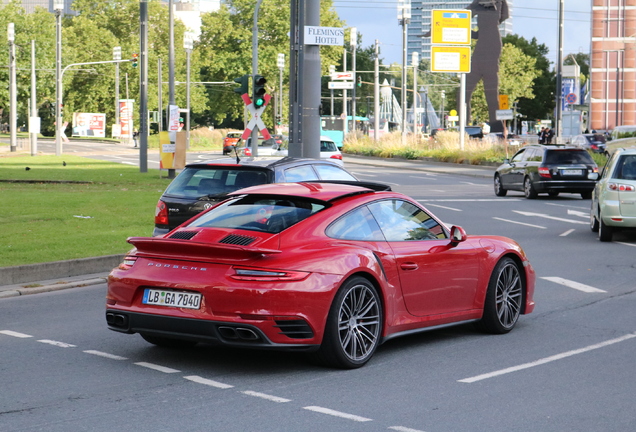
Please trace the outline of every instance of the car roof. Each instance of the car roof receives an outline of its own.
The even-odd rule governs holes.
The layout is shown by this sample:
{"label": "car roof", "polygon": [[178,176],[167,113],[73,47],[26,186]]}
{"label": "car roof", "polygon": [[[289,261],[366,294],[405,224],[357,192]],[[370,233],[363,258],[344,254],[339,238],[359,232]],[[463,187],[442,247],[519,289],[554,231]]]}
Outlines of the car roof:
{"label": "car roof", "polygon": [[261,195],[291,196],[309,198],[327,202],[347,196],[363,194],[375,193],[375,191],[366,187],[343,183],[321,182],[315,182],[283,183],[274,183],[254,186],[242,189],[228,195],[235,196],[248,194]]}
{"label": "car roof", "polygon": [[339,166],[339,165],[333,162],[323,159],[298,158],[292,157],[277,158],[275,157],[242,157],[237,164],[236,157],[227,157],[223,158],[215,159],[187,164],[186,167],[196,167],[203,168],[213,166],[244,167],[257,167],[273,169],[279,166],[289,165],[306,162],[307,163],[326,163]]}
{"label": "car roof", "polygon": [[571,150],[582,151],[586,151],[586,150],[576,146],[562,145],[549,145],[533,144],[535,145],[527,146],[526,148],[528,147],[539,148],[547,150]]}

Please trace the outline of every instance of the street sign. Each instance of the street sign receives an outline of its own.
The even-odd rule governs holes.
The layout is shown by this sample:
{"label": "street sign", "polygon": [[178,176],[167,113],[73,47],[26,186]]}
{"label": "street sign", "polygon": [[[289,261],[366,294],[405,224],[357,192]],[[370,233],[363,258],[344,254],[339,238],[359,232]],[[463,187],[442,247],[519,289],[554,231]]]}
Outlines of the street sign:
{"label": "street sign", "polygon": [[264,104],[258,108],[256,108],[253,102],[247,94],[243,94],[242,98],[247,107],[247,109],[252,116],[245,129],[241,137],[244,140],[250,136],[254,127],[258,127],[261,134],[267,141],[271,136],[262,119],[262,114],[271,99],[271,95],[267,94],[264,95]]}
{"label": "street sign", "polygon": [[352,81],[334,82],[333,81],[328,83],[328,89],[353,89],[354,85]]}
{"label": "street sign", "polygon": [[432,10],[432,27],[431,31],[433,44],[449,44],[470,45],[471,41],[471,11],[467,10]]}
{"label": "street sign", "polygon": [[354,78],[354,73],[352,72],[335,72],[330,75],[331,80],[353,80]]}
{"label": "street sign", "polygon": [[431,69],[432,72],[465,73],[470,73],[471,69],[471,51],[470,46],[432,46]]}
{"label": "street sign", "polygon": [[496,111],[496,120],[512,120],[513,118],[513,111],[510,109],[502,109]]}
{"label": "street sign", "polygon": [[304,45],[331,45],[344,46],[344,29],[342,28],[312,26],[304,26]]}
{"label": "street sign", "polygon": [[508,110],[509,108],[509,99],[508,95],[499,95],[499,109],[502,110]]}

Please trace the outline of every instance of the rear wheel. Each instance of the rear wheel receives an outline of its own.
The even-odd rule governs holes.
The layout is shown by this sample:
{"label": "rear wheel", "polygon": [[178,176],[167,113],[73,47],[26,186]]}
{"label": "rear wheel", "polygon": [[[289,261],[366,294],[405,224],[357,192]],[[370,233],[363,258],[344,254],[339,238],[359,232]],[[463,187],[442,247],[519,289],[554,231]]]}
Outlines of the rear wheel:
{"label": "rear wheel", "polygon": [[592,192],[590,191],[588,192],[583,192],[580,194],[583,200],[584,199],[591,199],[592,197]]}
{"label": "rear wheel", "polygon": [[161,347],[170,348],[190,348],[197,344],[193,341],[177,339],[155,336],[143,333],[140,333],[141,337],[145,340],[150,343]]}
{"label": "rear wheel", "polygon": [[538,195],[532,184],[532,183],[529,177],[526,177],[524,181],[524,194],[527,199],[535,199]]}
{"label": "rear wheel", "polygon": [[601,215],[599,211],[599,228],[598,232],[599,236],[599,240],[602,242],[611,242],[613,237],[613,231],[614,231],[613,227],[609,226],[608,226],[604,223]]}
{"label": "rear wheel", "polygon": [[507,333],[513,329],[517,322],[521,311],[523,298],[524,282],[518,265],[513,259],[505,257],[495,267],[491,276],[485,300],[483,317],[477,324],[478,328],[486,332],[496,334],[502,334]]}
{"label": "rear wheel", "polygon": [[360,367],[367,363],[379,345],[382,326],[382,310],[380,298],[375,287],[367,279],[360,277],[354,277],[347,281],[336,294],[327,319],[322,345],[314,355],[317,360],[324,364],[331,366],[348,369]]}
{"label": "rear wheel", "polygon": [[494,189],[496,196],[506,196],[507,192],[507,190],[502,186],[500,177],[497,173],[494,177]]}

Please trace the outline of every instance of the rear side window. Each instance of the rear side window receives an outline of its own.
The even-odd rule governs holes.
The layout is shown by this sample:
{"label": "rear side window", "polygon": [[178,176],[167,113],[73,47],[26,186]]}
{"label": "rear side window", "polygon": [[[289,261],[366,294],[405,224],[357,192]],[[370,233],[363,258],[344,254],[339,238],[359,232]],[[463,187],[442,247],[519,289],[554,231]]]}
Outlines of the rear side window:
{"label": "rear side window", "polygon": [[574,151],[570,150],[551,150],[546,152],[545,163],[548,164],[594,164],[593,160],[587,151],[579,150]]}
{"label": "rear side window", "polygon": [[330,237],[345,240],[374,241],[386,241],[375,219],[372,215],[367,207],[363,206],[356,209],[344,215],[330,225],[325,233]]}
{"label": "rear side window", "polygon": [[321,141],[320,144],[321,148],[320,149],[321,152],[335,152],[338,150],[334,142],[328,141]]}
{"label": "rear side window", "polygon": [[271,182],[268,177],[267,172],[263,171],[247,170],[235,169],[223,167],[215,168],[204,168],[190,167],[183,170],[172,182],[165,191],[165,194],[177,197],[188,198],[195,198],[205,196],[216,196],[226,194],[242,188]]}
{"label": "rear side window", "polygon": [[293,182],[312,181],[319,180],[314,170],[311,165],[307,164],[286,169],[284,172],[286,182]]}
{"label": "rear side window", "polygon": [[400,200],[385,200],[370,204],[368,206],[380,227],[387,241],[409,241],[443,239],[447,237],[441,225],[423,210],[408,202]]}
{"label": "rear side window", "polygon": [[356,181],[358,180],[346,171],[338,166],[329,164],[316,164],[315,168],[319,175],[321,180],[349,180]]}
{"label": "rear side window", "polygon": [[618,179],[629,180],[636,180],[636,155],[624,155],[620,157],[617,163],[614,178]]}

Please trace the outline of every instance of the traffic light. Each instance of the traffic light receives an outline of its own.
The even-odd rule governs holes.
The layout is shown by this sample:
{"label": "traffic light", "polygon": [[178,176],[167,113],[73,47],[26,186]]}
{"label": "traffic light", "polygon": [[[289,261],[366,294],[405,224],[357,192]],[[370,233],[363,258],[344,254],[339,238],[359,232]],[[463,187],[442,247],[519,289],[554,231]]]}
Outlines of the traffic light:
{"label": "traffic light", "polygon": [[360,87],[361,87],[362,82],[361,80],[361,76],[358,76],[357,79],[357,86]]}
{"label": "traffic light", "polygon": [[242,76],[234,79],[233,81],[240,84],[240,86],[236,88],[233,89],[233,91],[241,95],[248,93],[249,79],[249,75],[244,75]]}
{"label": "traffic light", "polygon": [[255,107],[259,108],[265,104],[264,96],[266,92],[265,85],[267,81],[266,78],[260,75],[255,75],[253,82],[253,102]]}
{"label": "traffic light", "polygon": [[133,67],[137,67],[138,65],[138,59],[139,55],[138,53],[134,53],[133,52],[131,62],[132,60],[132,65]]}

